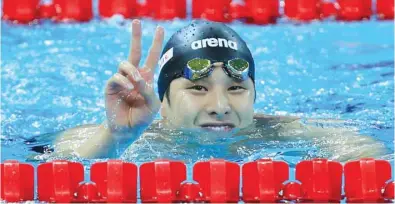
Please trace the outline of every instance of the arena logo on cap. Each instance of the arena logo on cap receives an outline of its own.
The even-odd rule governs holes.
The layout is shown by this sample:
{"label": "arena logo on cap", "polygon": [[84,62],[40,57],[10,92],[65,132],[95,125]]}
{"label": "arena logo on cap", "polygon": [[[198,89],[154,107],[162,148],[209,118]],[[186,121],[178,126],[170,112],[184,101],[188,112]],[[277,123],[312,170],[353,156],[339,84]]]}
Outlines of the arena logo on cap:
{"label": "arena logo on cap", "polygon": [[221,38],[207,38],[205,39],[199,40],[192,42],[191,47],[194,51],[195,50],[208,47],[223,47],[230,48],[236,50],[237,50],[237,43],[233,41]]}

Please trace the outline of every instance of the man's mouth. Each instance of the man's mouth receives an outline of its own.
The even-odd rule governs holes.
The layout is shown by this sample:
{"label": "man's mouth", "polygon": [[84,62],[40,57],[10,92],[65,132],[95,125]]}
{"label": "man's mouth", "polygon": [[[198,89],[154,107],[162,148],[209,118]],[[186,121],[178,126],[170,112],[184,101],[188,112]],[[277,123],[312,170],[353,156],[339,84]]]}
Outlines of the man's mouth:
{"label": "man's mouth", "polygon": [[207,123],[205,124],[200,125],[202,128],[210,131],[225,132],[229,132],[236,126],[230,123]]}

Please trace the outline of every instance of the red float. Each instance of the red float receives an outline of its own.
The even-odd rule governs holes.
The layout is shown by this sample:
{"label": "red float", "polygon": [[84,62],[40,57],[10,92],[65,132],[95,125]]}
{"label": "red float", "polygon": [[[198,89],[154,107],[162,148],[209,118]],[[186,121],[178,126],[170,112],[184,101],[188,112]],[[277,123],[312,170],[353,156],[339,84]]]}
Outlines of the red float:
{"label": "red float", "polygon": [[188,203],[204,202],[204,196],[201,188],[199,184],[197,183],[186,182],[182,184],[178,192],[177,193],[177,202]]}
{"label": "red float", "polygon": [[309,21],[313,20],[318,19],[320,18],[320,14],[319,7],[320,1],[318,0],[285,0],[285,4],[284,11],[286,16],[291,19],[299,21]]}
{"label": "red float", "polygon": [[369,19],[372,14],[372,0],[362,0],[364,3],[364,17],[368,19]]}
{"label": "red float", "polygon": [[283,182],[287,181],[289,177],[289,168],[287,163],[279,161],[273,161],[270,159],[261,159],[254,162],[250,162],[243,165],[242,170],[243,201],[248,202],[271,202],[271,203],[280,201],[282,199],[279,194],[283,187]]}
{"label": "red float", "polygon": [[357,21],[365,19],[370,18],[371,10],[371,3],[368,3],[372,0],[338,0],[339,9],[338,11],[337,18],[338,20],[349,21]]}
{"label": "red float", "polygon": [[76,192],[80,182],[84,181],[84,171],[83,166],[81,163],[65,161],[66,160],[58,160],[38,165],[37,172],[38,198],[40,201],[51,202],[71,202],[75,199],[74,194]]}
{"label": "red float", "polygon": [[376,0],[376,7],[378,19],[383,20],[394,20],[394,1],[392,0]]}
{"label": "red float", "polygon": [[395,182],[393,181],[387,183],[385,188],[384,191],[383,197],[388,200],[394,200],[395,198],[395,190],[394,185],[395,187]]}
{"label": "red float", "polygon": [[320,18],[319,5],[319,0],[299,0],[297,10],[296,19],[302,21],[306,21],[315,20]]}
{"label": "red float", "polygon": [[16,202],[34,200],[34,168],[29,164],[20,163],[14,160],[8,160],[1,164],[1,200],[4,200],[8,202]]}
{"label": "red float", "polygon": [[295,178],[301,182],[303,195],[302,200],[309,202],[340,202],[341,198],[342,178],[343,169],[342,165],[338,162],[329,161],[325,159],[314,159],[310,161],[302,161],[296,165],[296,173]]}
{"label": "red float", "polygon": [[177,201],[177,192],[179,189],[181,184],[186,178],[186,167],[184,163],[176,161],[164,160],[157,160],[157,161],[145,163],[140,166],[140,184],[141,202],[163,202],[168,203]]}
{"label": "red float", "polygon": [[205,7],[206,7],[205,4],[207,0],[192,0],[192,18],[196,19],[200,19],[201,18],[203,13],[204,13]]}
{"label": "red float", "polygon": [[2,4],[3,10],[3,14],[2,18],[6,20],[13,21],[15,21],[19,23],[28,23],[34,21],[38,16],[38,14],[37,9],[39,4],[39,0],[3,0],[3,6]]}
{"label": "red float", "polygon": [[232,19],[239,19],[247,17],[248,13],[246,6],[239,4],[231,3],[229,9],[230,9],[229,12]]}
{"label": "red float", "polygon": [[43,19],[44,18],[52,18],[56,16],[56,9],[54,4],[44,4],[39,6],[39,17]]}
{"label": "red float", "polygon": [[239,201],[240,173],[240,168],[238,164],[233,162],[226,161],[221,159],[214,159],[204,162],[198,162],[194,165],[193,170],[193,179],[199,183],[203,191],[205,201],[214,203],[237,202]]}
{"label": "red float", "polygon": [[381,191],[385,188],[387,181],[391,179],[391,166],[389,162],[384,160],[376,160],[368,158],[367,159],[363,159],[346,163],[344,167],[345,194],[347,199],[346,202],[383,202],[384,198]]}
{"label": "red float", "polygon": [[92,0],[54,0],[54,4],[56,9],[57,14],[56,19],[58,21],[77,21],[82,22],[91,20],[93,16],[92,4]]}
{"label": "red float", "polygon": [[99,3],[99,15],[104,18],[108,18],[111,17],[116,14],[121,15],[125,18],[131,18],[136,17],[138,13],[138,5],[136,1],[137,0],[100,0]]}
{"label": "red float", "polygon": [[337,10],[334,2],[321,2],[320,8],[321,12],[321,13],[320,17],[323,18],[331,17],[332,16],[336,16],[337,12]]}
{"label": "red float", "polygon": [[102,199],[108,202],[116,203],[125,202],[137,202],[137,168],[136,164],[124,162],[120,160],[110,160],[106,162],[99,162],[92,165],[90,177],[92,182],[96,183],[97,187]]}
{"label": "red float", "polygon": [[247,23],[262,24],[271,24],[276,23],[277,18],[280,16],[279,13],[279,0],[268,0],[264,1],[258,0],[246,0],[246,6],[248,13]]}
{"label": "red float", "polygon": [[290,201],[298,202],[302,201],[302,194],[303,196],[302,188],[301,184],[296,182],[288,182],[290,183],[286,183],[283,189],[283,200]]}
{"label": "red float", "polygon": [[136,16],[139,17],[144,17],[148,16],[149,12],[147,5],[144,3],[137,3],[136,6]]}
{"label": "red float", "polygon": [[233,0],[214,0],[216,1],[210,0],[205,0],[203,1],[195,2],[194,5],[201,3],[197,9],[196,14],[194,15],[198,15],[201,11],[201,13],[200,17],[211,21],[222,22],[226,23],[232,21],[232,19],[230,13],[230,5],[232,1]]}
{"label": "red float", "polygon": [[294,19],[295,18],[297,14],[298,0],[284,0],[285,5],[284,6],[284,12],[285,16],[286,16],[291,19]]}
{"label": "red float", "polygon": [[187,16],[187,1],[185,0],[178,0],[178,11],[177,9],[178,13],[178,18],[183,18],[184,20]]}
{"label": "red float", "polygon": [[147,1],[148,5],[148,6],[153,12],[154,13],[150,16],[157,20],[171,20],[177,18],[185,18],[186,16],[186,0],[168,0],[152,1]]}
{"label": "red float", "polygon": [[82,183],[78,186],[76,194],[76,196],[73,201],[74,202],[82,203],[85,202],[103,202],[100,198],[99,194],[98,189],[95,183],[91,183],[87,182],[88,183]]}

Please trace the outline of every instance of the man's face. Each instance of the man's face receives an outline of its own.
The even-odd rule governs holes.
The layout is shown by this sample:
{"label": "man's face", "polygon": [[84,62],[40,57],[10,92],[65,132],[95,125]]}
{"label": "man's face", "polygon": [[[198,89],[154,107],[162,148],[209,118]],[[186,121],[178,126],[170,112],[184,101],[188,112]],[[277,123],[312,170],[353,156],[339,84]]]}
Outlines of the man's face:
{"label": "man's face", "polygon": [[170,85],[170,105],[165,98],[162,103],[162,116],[169,121],[174,128],[203,128],[209,131],[219,131],[223,132],[231,131],[235,128],[244,128],[252,123],[254,111],[253,106],[255,94],[253,82],[250,78],[244,81],[239,81],[228,76],[222,68],[222,63],[216,63],[213,71],[210,76],[194,81],[183,78],[179,78],[172,81]]}

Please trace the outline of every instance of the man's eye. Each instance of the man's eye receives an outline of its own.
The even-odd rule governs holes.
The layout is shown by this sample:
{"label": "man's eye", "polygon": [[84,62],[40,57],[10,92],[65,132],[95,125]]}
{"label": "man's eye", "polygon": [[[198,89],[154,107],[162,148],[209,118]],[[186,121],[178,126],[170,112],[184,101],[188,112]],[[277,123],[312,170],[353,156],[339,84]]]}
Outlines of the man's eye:
{"label": "man's eye", "polygon": [[200,91],[208,91],[207,88],[203,87],[205,86],[198,85],[194,85],[196,86],[193,86],[187,89],[190,89]]}
{"label": "man's eye", "polygon": [[245,90],[245,88],[240,86],[231,86],[228,90],[232,91]]}

